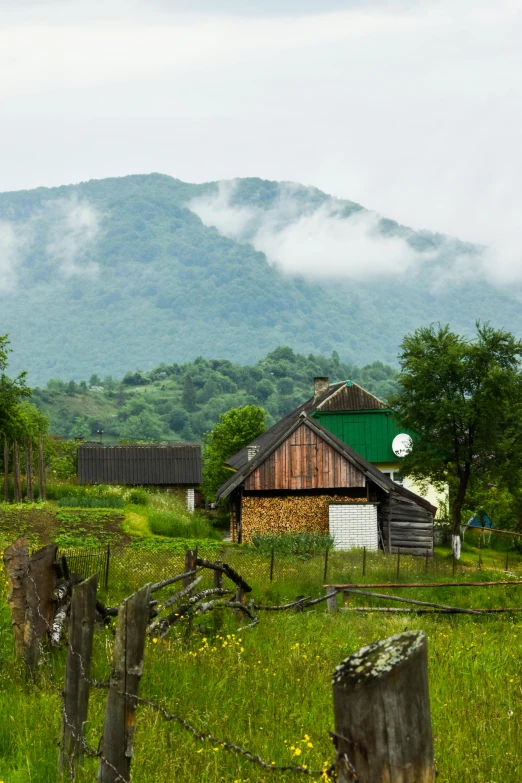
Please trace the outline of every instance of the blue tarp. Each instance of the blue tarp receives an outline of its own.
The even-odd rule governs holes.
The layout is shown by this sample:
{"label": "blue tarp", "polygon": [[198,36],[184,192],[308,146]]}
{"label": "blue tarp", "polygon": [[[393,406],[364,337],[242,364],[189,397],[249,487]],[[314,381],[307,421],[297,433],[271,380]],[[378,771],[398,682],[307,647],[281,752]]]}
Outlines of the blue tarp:
{"label": "blue tarp", "polygon": [[487,513],[482,511],[478,513],[468,521],[466,527],[477,527],[481,528],[490,529],[494,527],[492,522]]}

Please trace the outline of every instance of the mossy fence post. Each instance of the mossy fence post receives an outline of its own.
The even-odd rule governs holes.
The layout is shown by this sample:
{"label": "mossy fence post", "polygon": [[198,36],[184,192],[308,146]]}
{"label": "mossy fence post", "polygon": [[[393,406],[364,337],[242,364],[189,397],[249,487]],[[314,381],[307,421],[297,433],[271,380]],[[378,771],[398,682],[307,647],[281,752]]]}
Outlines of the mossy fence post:
{"label": "mossy fence post", "polygon": [[353,654],[337,667],[333,676],[333,682],[337,783],[408,783],[435,783],[435,774],[432,733],[429,702],[426,634],[421,631],[408,631],[374,643]]}
{"label": "mossy fence post", "polygon": [[104,725],[102,744],[102,754],[97,779],[101,783],[116,783],[122,779],[129,780],[136,720],[137,695],[142,674],[146,632],[149,618],[150,583],[123,601],[119,607]]}
{"label": "mossy fence post", "polygon": [[84,725],[87,720],[94,630],[96,611],[96,594],[98,582],[98,573],[75,586],[72,591],[69,637],[66,662],[61,738],[58,765],[59,775],[63,775],[69,771],[74,772],[77,761],[82,758],[84,747]]}

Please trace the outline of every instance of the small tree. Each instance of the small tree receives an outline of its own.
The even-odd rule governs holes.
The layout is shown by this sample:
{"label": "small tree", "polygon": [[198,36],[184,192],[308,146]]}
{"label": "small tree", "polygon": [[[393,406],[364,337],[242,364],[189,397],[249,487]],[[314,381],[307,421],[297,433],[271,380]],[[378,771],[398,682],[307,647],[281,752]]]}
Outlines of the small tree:
{"label": "small tree", "polygon": [[404,338],[400,357],[401,372],[399,379],[401,390],[391,401],[398,419],[404,427],[416,433],[412,450],[405,458],[401,470],[419,481],[449,484],[452,519],[452,542],[455,556],[460,557],[460,531],[462,510],[470,483],[488,476],[492,480],[501,481],[511,472],[518,472],[522,463],[522,378],[521,365],[522,343],[508,332],[477,323],[477,336],[473,339],[466,339],[450,331],[449,326],[421,328]]}
{"label": "small tree", "polygon": [[234,454],[243,448],[265,431],[265,425],[266,411],[258,406],[252,405],[233,409],[219,416],[219,420],[211,432],[205,436],[203,444],[203,494],[207,500],[215,500],[217,490],[231,475],[230,470],[224,467],[224,463]]}

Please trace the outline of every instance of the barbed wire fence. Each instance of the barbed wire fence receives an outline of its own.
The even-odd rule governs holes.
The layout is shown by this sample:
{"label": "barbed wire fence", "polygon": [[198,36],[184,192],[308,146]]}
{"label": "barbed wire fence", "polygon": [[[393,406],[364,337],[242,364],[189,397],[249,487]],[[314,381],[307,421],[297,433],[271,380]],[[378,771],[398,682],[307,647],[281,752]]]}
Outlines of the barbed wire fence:
{"label": "barbed wire fence", "polygon": [[[130,783],[130,765],[138,704],[153,709],[165,722],[174,722],[192,735],[195,740],[212,742],[270,773],[292,773],[344,783],[370,780],[353,757],[354,749],[365,742],[376,742],[380,747],[367,748],[367,757],[383,757],[383,749],[396,733],[369,731],[366,739],[360,736],[345,703],[349,695],[357,699],[361,682],[367,674],[369,689],[375,688],[372,679],[383,677],[392,692],[397,678],[386,680],[391,669],[387,663],[379,670],[373,651],[366,661],[366,647],[341,665],[352,672],[341,688],[339,672],[334,677],[335,730],[332,734],[335,747],[335,759],[331,766],[316,771],[295,764],[275,765],[250,750],[207,730],[201,731],[181,714],[138,692],[143,667],[146,634],[152,637],[165,636],[182,621],[190,628],[193,620],[210,611],[231,610],[250,621],[240,629],[254,628],[262,611],[301,611],[325,601],[332,610],[339,592],[360,593],[353,584],[329,585],[326,594],[316,598],[306,594],[283,604],[267,604],[247,598],[252,592],[251,584],[229,563],[201,558],[194,549],[187,552],[178,572],[141,587],[117,606],[104,606],[96,597],[98,574],[85,579],[70,572],[65,558],[56,559],[56,547],[46,547],[30,556],[23,539],[11,546],[6,566],[10,585],[10,603],[14,621],[16,616],[15,605],[22,598],[16,591],[25,583],[31,595],[23,597],[26,612],[23,637],[32,649],[24,656],[30,672],[35,668],[34,643],[36,639],[37,657],[47,672],[50,686],[60,698],[62,722],[59,750],[62,773],[74,781],[79,760],[85,755],[99,762],[98,779],[101,783]],[[103,682],[90,677],[95,619],[117,618],[110,678]],[[409,733],[402,759],[409,765],[412,752],[427,761],[429,770],[433,768],[433,752],[427,727],[429,723],[429,699],[419,700],[416,693],[427,691],[427,674],[417,676],[415,699],[403,705],[408,716],[414,701],[420,713],[415,720],[425,727],[422,742],[412,742]],[[90,688],[107,691],[103,736],[97,749],[89,746],[84,735]],[[398,645],[394,661],[416,660],[415,666],[426,667],[425,641],[408,633],[406,641],[388,641],[383,660],[390,662],[389,646]],[[56,682],[51,651],[46,644],[47,637],[58,646],[68,617],[69,623],[64,687]],[[157,600],[151,595],[181,582],[183,586],[167,598]],[[49,613],[49,572],[54,579],[54,612]],[[480,611],[440,605],[440,609],[476,614]],[[384,715],[375,715],[376,725],[385,725],[390,716],[384,709]],[[213,587],[204,586],[209,573],[213,581]],[[232,586],[223,586],[223,578],[227,578]],[[352,658],[355,663],[352,671],[347,663]],[[44,575],[42,564],[48,564],[48,573]],[[380,598],[403,599],[367,593]],[[410,719],[398,714],[397,721]],[[424,602],[410,600],[405,603],[419,604]],[[390,783],[403,778],[389,777]],[[396,755],[396,747],[389,751]]]}

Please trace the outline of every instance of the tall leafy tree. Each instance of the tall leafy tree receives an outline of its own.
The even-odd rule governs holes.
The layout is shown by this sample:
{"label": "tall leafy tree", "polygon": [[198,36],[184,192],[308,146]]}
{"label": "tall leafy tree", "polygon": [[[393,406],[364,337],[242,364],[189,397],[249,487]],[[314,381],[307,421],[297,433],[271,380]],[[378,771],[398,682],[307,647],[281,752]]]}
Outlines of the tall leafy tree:
{"label": "tall leafy tree", "polygon": [[250,405],[239,408],[234,408],[225,413],[220,415],[219,420],[211,432],[206,435],[203,444],[203,482],[202,487],[205,498],[211,501],[215,499],[217,488],[230,477],[231,473],[224,465],[227,459],[247,445],[265,431],[266,410],[254,405]]}
{"label": "tall leafy tree", "polygon": [[196,392],[191,376],[187,374],[184,379],[183,389],[182,394],[182,403],[184,408],[189,412],[194,412],[196,409]]}
{"label": "tall leafy tree", "polygon": [[411,451],[405,458],[402,471],[419,481],[450,485],[453,552],[460,557],[460,530],[462,511],[471,483],[486,479],[503,483],[519,472],[522,465],[522,375],[521,366],[522,344],[511,333],[478,323],[474,339],[467,339],[452,332],[448,326],[421,328],[404,338],[399,356],[401,369],[399,380],[401,389],[391,402],[398,418],[404,427],[417,433]]}
{"label": "tall leafy tree", "polygon": [[11,351],[9,344],[8,335],[0,336],[0,433],[4,436],[10,437],[20,426],[20,413],[19,408],[22,401],[31,395],[31,390],[26,386],[25,371],[13,379],[7,376],[6,372],[8,365],[8,355]]}

